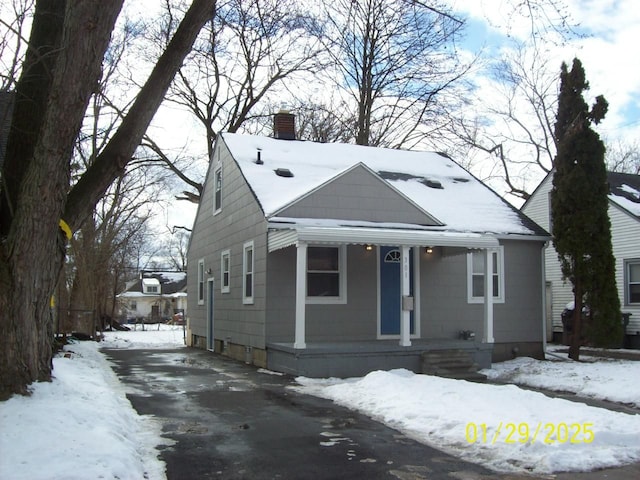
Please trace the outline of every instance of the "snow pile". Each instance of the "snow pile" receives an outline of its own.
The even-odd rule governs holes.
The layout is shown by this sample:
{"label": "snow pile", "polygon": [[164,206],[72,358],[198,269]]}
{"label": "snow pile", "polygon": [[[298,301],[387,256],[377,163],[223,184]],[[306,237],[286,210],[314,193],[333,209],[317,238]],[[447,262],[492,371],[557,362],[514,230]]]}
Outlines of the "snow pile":
{"label": "snow pile", "polygon": [[630,415],[592,407],[560,399],[555,399],[511,385],[503,386],[480,384],[425,375],[418,375],[406,370],[395,370],[389,372],[375,371],[360,379],[337,380],[318,380],[301,377],[296,380],[303,386],[296,387],[299,391],[331,399],[339,404],[361,412],[396,429],[417,440],[472,462],[478,463],[498,471],[543,474],[564,471],[586,471],[640,461],[640,415]]}
{"label": "snow pile", "polygon": [[[570,363],[553,361],[543,362],[530,358],[524,357],[501,363],[494,364],[492,368],[482,371],[489,379],[507,383],[513,383],[562,392],[573,392],[580,396],[626,404],[640,408],[640,361],[615,360],[609,359],[591,363]],[[568,370],[572,371],[570,375],[566,374]]]}
{"label": "snow pile", "polygon": [[10,480],[113,478],[165,479],[165,464],[157,458],[156,446],[162,443],[160,425],[150,417],[139,416],[128,401],[121,385],[106,359],[98,350],[99,345],[93,341],[66,345],[65,355],[54,358],[54,377],[51,383],[37,383],[32,386],[32,395],[28,397],[15,396],[0,405],[0,421],[2,433],[0,437],[0,478]]}

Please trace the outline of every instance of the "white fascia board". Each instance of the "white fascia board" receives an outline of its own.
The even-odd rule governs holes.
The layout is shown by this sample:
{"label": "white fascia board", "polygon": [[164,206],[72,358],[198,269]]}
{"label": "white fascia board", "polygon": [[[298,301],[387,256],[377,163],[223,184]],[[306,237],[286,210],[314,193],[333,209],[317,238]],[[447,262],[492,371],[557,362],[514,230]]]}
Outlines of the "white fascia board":
{"label": "white fascia board", "polygon": [[299,226],[285,230],[279,229],[269,231],[269,252],[302,242],[310,244],[360,244],[406,246],[424,246],[463,247],[475,249],[482,248],[491,248],[499,246],[499,240],[494,236],[490,236],[473,233],[460,233],[418,230],[386,229],[330,227],[304,227]]}

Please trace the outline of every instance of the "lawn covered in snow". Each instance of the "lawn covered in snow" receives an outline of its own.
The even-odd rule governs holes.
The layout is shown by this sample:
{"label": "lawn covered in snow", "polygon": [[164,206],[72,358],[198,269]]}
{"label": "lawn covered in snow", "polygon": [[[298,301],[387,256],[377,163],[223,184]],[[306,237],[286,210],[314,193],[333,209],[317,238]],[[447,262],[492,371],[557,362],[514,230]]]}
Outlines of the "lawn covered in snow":
{"label": "lawn covered in snow", "polygon": [[[615,412],[547,396],[511,385],[480,384],[425,375],[418,375],[406,370],[375,371],[362,378],[345,380],[297,378],[299,391],[330,399],[339,404],[363,413],[398,430],[419,441],[471,462],[477,463],[501,472],[526,472],[540,474],[565,471],[587,471],[640,461],[640,416]],[[565,368],[557,371],[558,375],[569,378],[575,376],[574,364],[564,363]],[[624,375],[627,371],[620,367],[620,373]],[[561,381],[556,377],[553,382]]]}
{"label": "lawn covered in snow", "polygon": [[640,408],[640,361],[632,361],[601,358],[589,356],[588,350],[583,350],[581,354],[581,362],[573,362],[568,365],[566,359],[567,355],[547,356],[551,361],[541,362],[531,358],[524,357],[493,365],[491,369],[481,371],[490,379],[506,383],[513,383],[562,392],[571,392],[583,397],[607,400]]}
{"label": "lawn covered in snow", "polygon": [[99,347],[132,348],[176,347],[182,345],[182,327],[153,325],[144,331],[106,332],[104,342],[77,342],[65,346],[65,352],[54,358],[53,382],[32,384],[30,397],[15,396],[5,402],[0,402],[0,480],[28,480],[143,479],[155,480],[165,478],[165,465],[158,457],[157,446],[168,443],[161,436],[161,425],[151,417],[138,415],[126,397],[125,391],[104,355],[98,351]]}
{"label": "lawn covered in snow", "polygon": [[[404,369],[389,372],[377,371],[356,380],[298,378],[297,390],[331,399],[337,403],[362,412],[418,440],[470,461],[501,471],[544,473],[556,471],[582,471],[640,461],[640,415],[629,415],[548,397],[510,385],[479,384],[414,374]],[[108,332],[103,343],[81,342],[66,346],[67,355],[54,358],[54,378],[52,382],[33,384],[31,397],[14,397],[0,405],[0,479],[83,479],[88,478],[165,479],[163,462],[157,458],[157,447],[168,443],[161,436],[161,425],[151,417],[138,416],[126,398],[125,391],[99,348],[173,348],[183,346],[183,327],[146,326],[144,331]],[[600,360],[587,364],[563,361],[543,362],[530,359],[518,359],[495,366],[488,374],[493,378],[511,378],[548,388],[558,387],[598,398],[640,405],[640,394],[626,381],[639,378],[640,362]]]}

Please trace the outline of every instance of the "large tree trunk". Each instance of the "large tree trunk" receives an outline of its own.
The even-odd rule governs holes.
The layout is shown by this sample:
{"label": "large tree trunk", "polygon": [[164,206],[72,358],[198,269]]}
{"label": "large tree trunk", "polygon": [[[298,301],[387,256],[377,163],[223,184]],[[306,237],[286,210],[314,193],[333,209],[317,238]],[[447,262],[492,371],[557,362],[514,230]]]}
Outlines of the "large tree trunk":
{"label": "large tree trunk", "polygon": [[[47,85],[52,74],[51,93],[44,109],[33,108],[32,112],[43,111],[42,123],[32,154],[20,159],[23,164],[12,198],[11,218],[3,217],[6,239],[1,246],[2,282],[0,295],[0,398],[6,398],[13,393],[25,393],[28,383],[50,379],[52,364],[52,327],[50,303],[64,259],[66,240],[58,226],[65,203],[70,180],[70,161],[74,144],[93,88],[99,79],[102,60],[110,39],[110,35],[121,7],[121,2],[96,0],[75,0],[67,4],[64,14],[64,26],[53,71],[42,72],[36,79]],[[9,143],[25,134],[14,128],[10,134]],[[50,5],[52,1],[42,0],[37,4],[37,9]],[[37,98],[30,98],[35,103],[44,101]],[[7,156],[10,163],[16,160]]]}
{"label": "large tree trunk", "polygon": [[[53,74],[50,97],[45,109],[42,124],[32,157],[25,159],[24,175],[17,188],[18,193],[12,207],[10,222],[3,221],[0,242],[0,358],[0,400],[14,393],[26,393],[29,383],[39,380],[50,380],[52,366],[50,301],[64,260],[66,241],[63,231],[57,226],[63,218],[75,231],[91,213],[100,197],[131,158],[172,80],[206,20],[213,14],[215,0],[194,0],[176,33],[122,124],[104,151],[68,195],[70,176],[69,169],[73,146],[91,94],[100,77],[100,68],[122,1],[74,0],[68,3],[65,13],[63,35]],[[38,0],[38,9],[59,0]],[[11,136],[23,133],[13,130]]]}

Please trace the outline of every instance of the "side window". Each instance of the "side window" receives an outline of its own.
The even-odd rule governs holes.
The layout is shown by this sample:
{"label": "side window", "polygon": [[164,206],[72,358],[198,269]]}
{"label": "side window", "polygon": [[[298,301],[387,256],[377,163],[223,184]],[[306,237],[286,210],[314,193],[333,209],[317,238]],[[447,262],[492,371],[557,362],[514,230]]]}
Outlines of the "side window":
{"label": "side window", "polygon": [[243,251],[243,304],[253,304],[254,286],[254,243],[252,241],[244,244]]}
{"label": "side window", "polygon": [[[467,279],[468,303],[484,303],[484,283],[485,261],[485,250],[478,250],[467,253]],[[503,303],[505,298],[504,291],[504,247],[500,247],[492,252],[493,258],[493,270],[491,275],[493,286],[492,290],[493,294],[494,302]]]}
{"label": "side window", "polygon": [[222,209],[222,204],[222,167],[220,166],[215,170],[214,177],[214,207],[213,205],[214,214]]}
{"label": "side window", "polygon": [[636,305],[640,304],[640,259],[625,260],[625,303],[628,305]]}
{"label": "side window", "polygon": [[221,253],[221,293],[230,293],[230,250],[226,250]]}
{"label": "side window", "polygon": [[204,259],[200,259],[198,262],[197,274],[198,278],[197,277],[198,287],[197,294],[198,304],[204,304]]}
{"label": "side window", "polygon": [[344,303],[346,300],[346,274],[345,247],[341,246],[309,246],[307,250],[307,303]]}

